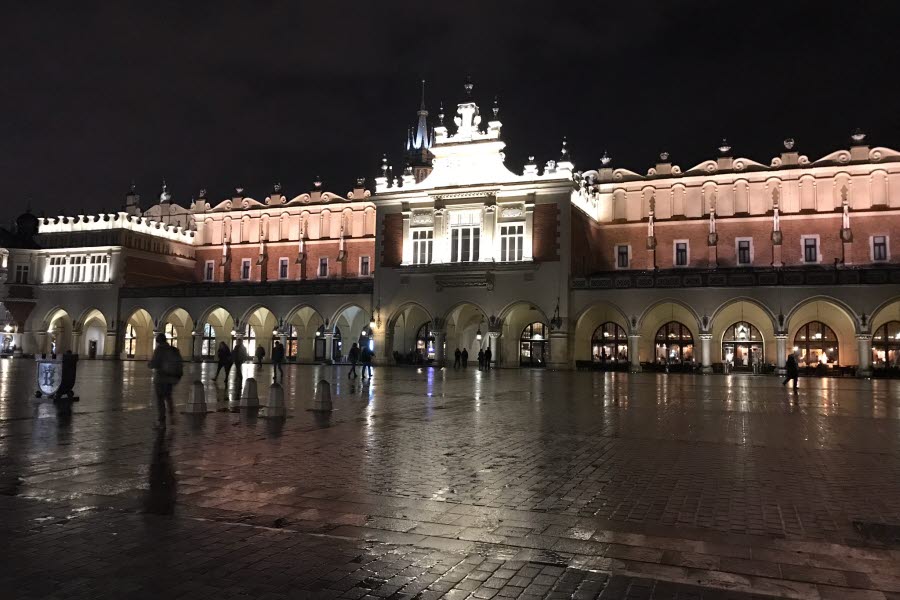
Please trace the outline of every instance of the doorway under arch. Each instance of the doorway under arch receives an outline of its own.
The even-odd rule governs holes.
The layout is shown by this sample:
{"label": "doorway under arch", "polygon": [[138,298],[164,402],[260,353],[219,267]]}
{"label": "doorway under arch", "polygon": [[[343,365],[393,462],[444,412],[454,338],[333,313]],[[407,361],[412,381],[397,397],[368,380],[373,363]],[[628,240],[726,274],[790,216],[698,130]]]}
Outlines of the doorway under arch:
{"label": "doorway under arch", "polygon": [[539,321],[528,324],[522,331],[520,338],[519,364],[523,367],[545,367],[549,356],[549,327]]}

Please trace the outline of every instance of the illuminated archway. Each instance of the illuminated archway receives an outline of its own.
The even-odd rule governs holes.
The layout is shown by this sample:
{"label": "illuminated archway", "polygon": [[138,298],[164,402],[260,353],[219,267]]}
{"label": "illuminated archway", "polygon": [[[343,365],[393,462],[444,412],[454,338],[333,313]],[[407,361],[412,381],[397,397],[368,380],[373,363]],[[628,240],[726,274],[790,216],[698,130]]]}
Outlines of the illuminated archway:
{"label": "illuminated archway", "polygon": [[[432,316],[424,307],[417,303],[406,303],[398,308],[389,319],[387,324],[391,345],[390,352],[393,361],[404,363],[415,362],[418,350],[422,355],[422,361],[427,353],[428,341],[431,331]],[[434,358],[434,347],[432,342],[432,358]]]}
{"label": "illuminated archway", "polygon": [[[700,327],[696,312],[690,307],[676,300],[663,300],[649,307],[640,318],[638,328],[640,333],[639,350],[640,362],[659,368],[693,369],[700,360],[699,347],[694,348],[695,341],[699,339]],[[675,323],[683,327],[677,331],[664,330],[669,323]],[[678,362],[672,362],[676,357],[670,356],[670,350],[674,350],[677,345],[676,353]],[[659,332],[663,332],[664,338],[659,340]],[[685,357],[685,347],[689,345],[689,351]]]}
{"label": "illuminated archway", "polygon": [[[858,364],[858,350],[856,342],[857,322],[850,309],[833,299],[820,297],[807,300],[793,309],[788,317],[788,343],[811,351],[816,350],[815,354],[807,353],[804,360],[800,361],[801,355],[796,356],[803,369],[805,364],[811,374],[829,374],[835,367]],[[828,331],[815,328],[800,335],[803,328],[814,322],[827,327]],[[816,336],[820,332],[823,337],[803,340],[802,337]],[[824,336],[830,331],[834,339],[825,340]],[[827,341],[832,343],[820,347],[819,341]],[[813,342],[807,349],[806,341]],[[831,352],[827,348],[835,348]],[[823,360],[822,354],[826,355]]]}
{"label": "illuminated archway", "polygon": [[81,319],[81,339],[79,343],[78,353],[81,357],[89,359],[102,358],[110,354],[114,353],[114,349],[108,347],[106,343],[108,323],[104,315],[98,309],[93,309],[86,312]]}
{"label": "illuminated archway", "polygon": [[895,320],[886,322],[874,331],[872,338],[872,363],[873,369],[883,370],[900,371],[900,321]]}
{"label": "illuminated archway", "polygon": [[219,346],[222,342],[230,349],[233,345],[233,336],[235,321],[229,312],[219,306],[209,309],[201,319],[202,326],[200,330],[201,336],[201,355],[204,360],[215,360]]}
{"label": "illuminated archway", "polygon": [[538,321],[527,325],[522,331],[520,338],[519,360],[520,366],[527,367],[544,367],[549,359],[549,327],[543,323]]}
{"label": "illuminated archway", "polygon": [[622,310],[616,305],[606,302],[598,302],[585,309],[576,320],[573,352],[575,361],[594,361],[599,365],[603,361],[597,362],[597,358],[600,353],[594,342],[597,341],[597,333],[600,328],[608,325],[618,327],[626,337],[625,343],[627,356],[627,335],[629,331],[629,325],[628,320]]}
{"label": "illuminated archway", "polygon": [[291,311],[285,321],[285,329],[287,334],[286,345],[286,357],[290,360],[307,363],[324,360],[324,338],[321,343],[322,351],[321,359],[317,355],[318,339],[317,332],[324,331],[325,318],[313,307],[306,305],[301,305]]}
{"label": "illuminated archway", "polygon": [[125,358],[141,360],[148,360],[152,355],[155,344],[153,337],[154,323],[148,311],[138,307],[128,318],[125,323],[123,353]]}
{"label": "illuminated archway", "polygon": [[751,370],[755,365],[759,365],[765,358],[765,345],[761,332],[752,324],[745,321],[740,321],[727,327],[722,337],[721,352],[721,360],[730,364],[735,370]]}
{"label": "illuminated archway", "polygon": [[658,329],[654,338],[656,351],[655,355],[657,364],[673,366],[689,366],[695,362],[694,339],[689,327],[678,321],[670,321]]}
{"label": "illuminated archway", "polygon": [[[547,324],[549,320],[546,315],[537,305],[526,302],[517,302],[508,306],[501,314],[502,332],[499,340],[500,356],[492,355],[492,360],[499,365],[505,367],[528,366],[542,366],[549,361],[552,349],[549,343],[549,328]],[[536,330],[539,337],[534,344],[525,341],[522,336],[533,323],[543,326]],[[523,356],[528,350],[539,353],[535,357],[525,361]]]}
{"label": "illuminated archway", "polygon": [[617,323],[612,321],[607,321],[596,328],[591,337],[590,344],[592,361],[603,367],[611,368],[624,367],[628,366],[628,338],[625,329]]}
{"label": "illuminated archway", "polygon": [[[469,358],[477,357],[479,349],[487,348],[489,343],[487,315],[479,306],[473,303],[461,303],[452,307],[446,314],[444,318],[446,337],[446,342],[445,346],[447,350],[445,356],[448,361],[454,357],[456,349],[462,350],[466,348]],[[496,360],[497,356],[491,359]]]}
{"label": "illuminated archway", "polygon": [[183,359],[188,360],[192,359],[193,342],[193,338],[192,334],[194,325],[189,313],[183,308],[177,307],[169,310],[165,313],[162,319],[162,323],[163,331],[169,344],[178,349]]}
{"label": "illuminated archway", "polygon": [[52,354],[61,354],[71,349],[72,334],[74,325],[71,317],[64,309],[58,309],[49,314],[46,321],[47,333],[45,345],[41,352]]}
{"label": "illuminated archway", "polygon": [[264,306],[258,306],[246,312],[241,321],[244,335],[244,345],[249,357],[255,360],[256,348],[263,348],[266,358],[270,358],[274,344],[275,332],[278,325],[278,321],[273,312]]}

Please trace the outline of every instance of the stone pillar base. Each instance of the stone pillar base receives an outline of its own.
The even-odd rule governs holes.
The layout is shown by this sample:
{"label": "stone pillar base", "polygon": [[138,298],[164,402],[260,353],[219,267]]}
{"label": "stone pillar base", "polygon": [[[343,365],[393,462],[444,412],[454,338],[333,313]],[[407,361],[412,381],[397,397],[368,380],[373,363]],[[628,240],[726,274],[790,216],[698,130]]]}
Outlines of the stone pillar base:
{"label": "stone pillar base", "polygon": [[856,375],[860,378],[867,378],[871,377],[873,373],[873,369],[858,369]]}
{"label": "stone pillar base", "polygon": [[632,373],[638,373],[642,372],[642,368],[640,365],[636,365],[632,364],[631,366],[630,364],[629,372]]}
{"label": "stone pillar base", "polygon": [[714,372],[712,366],[702,366],[700,370],[701,374],[711,374]]}

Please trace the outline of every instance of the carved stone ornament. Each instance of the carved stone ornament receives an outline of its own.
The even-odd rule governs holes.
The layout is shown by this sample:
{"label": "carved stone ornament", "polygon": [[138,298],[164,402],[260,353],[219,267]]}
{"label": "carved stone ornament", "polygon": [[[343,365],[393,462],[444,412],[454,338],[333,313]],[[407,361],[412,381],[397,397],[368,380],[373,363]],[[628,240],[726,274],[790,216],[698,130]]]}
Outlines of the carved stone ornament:
{"label": "carved stone ornament", "polygon": [[708,234],[708,241],[707,239],[708,246],[716,246],[717,244],[718,238],[718,234],[714,232]]}
{"label": "carved stone ornament", "polygon": [[434,223],[434,217],[431,211],[425,212],[414,212],[412,215],[410,220],[412,225],[416,226],[431,225]]}
{"label": "carved stone ornament", "polygon": [[648,236],[647,239],[647,248],[648,250],[652,250],[656,248],[657,242],[655,236]]}
{"label": "carved stone ornament", "polygon": [[840,231],[840,236],[841,240],[845,243],[849,243],[853,241],[853,237],[852,230],[848,228],[842,228]]}
{"label": "carved stone ornament", "polygon": [[778,246],[782,244],[783,238],[782,232],[780,231],[771,231],[771,238],[773,245]]}
{"label": "carved stone ornament", "polygon": [[523,209],[517,206],[518,207],[506,207],[501,210],[500,217],[505,219],[508,218],[519,218],[524,217],[525,213]]}

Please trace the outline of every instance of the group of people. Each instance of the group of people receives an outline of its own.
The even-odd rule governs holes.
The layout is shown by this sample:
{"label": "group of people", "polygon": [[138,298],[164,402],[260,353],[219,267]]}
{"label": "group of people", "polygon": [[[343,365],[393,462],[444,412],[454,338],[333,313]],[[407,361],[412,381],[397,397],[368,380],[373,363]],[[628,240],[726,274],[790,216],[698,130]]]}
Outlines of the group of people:
{"label": "group of people", "polygon": [[355,368],[359,362],[362,366],[362,372],[363,378],[372,377],[372,363],[373,353],[368,346],[359,347],[358,343],[353,343],[347,357],[348,361],[351,365],[348,374],[348,378],[359,378]]}
{"label": "group of people", "polygon": [[[480,348],[477,356],[478,360],[478,367],[480,370],[484,369],[488,370],[491,368],[492,358],[492,352],[489,346],[488,348]],[[467,368],[468,364],[469,354],[467,348],[459,349],[461,348],[456,348],[454,355],[454,368]]]}

